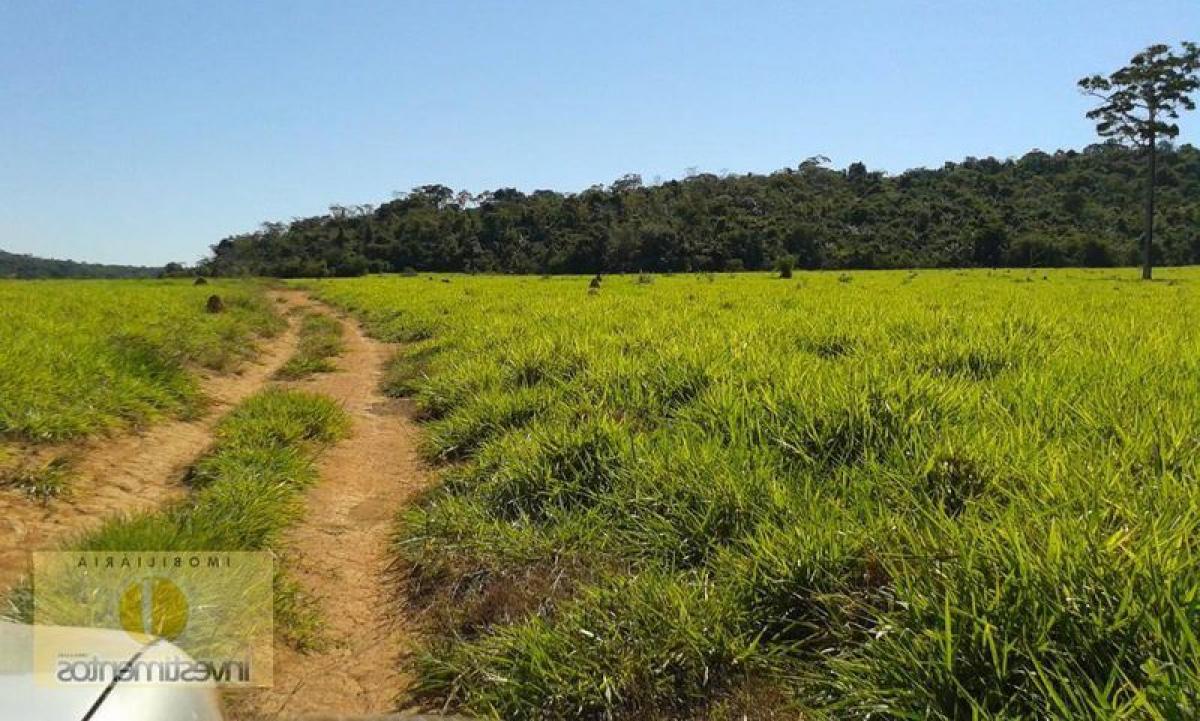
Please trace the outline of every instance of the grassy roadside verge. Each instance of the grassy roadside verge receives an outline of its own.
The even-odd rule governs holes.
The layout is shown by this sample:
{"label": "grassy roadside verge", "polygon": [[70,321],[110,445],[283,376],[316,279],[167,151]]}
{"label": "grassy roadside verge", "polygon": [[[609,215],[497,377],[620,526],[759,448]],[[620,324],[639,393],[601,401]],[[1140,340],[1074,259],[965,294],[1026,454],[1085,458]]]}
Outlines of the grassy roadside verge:
{"label": "grassy roadside verge", "polygon": [[[348,418],[338,405],[328,397],[296,390],[268,388],[243,401],[217,425],[213,447],[195,464],[189,479],[193,491],[185,501],[161,510],[111,519],[99,528],[65,544],[66,549],[92,551],[256,551],[272,548],[282,532],[303,514],[302,491],[317,480],[316,458],[323,449],[344,435],[348,428]],[[276,589],[277,624],[284,637],[304,645],[309,625],[293,584],[277,578]],[[19,613],[29,621],[29,610],[26,603]]]}
{"label": "grassy roadside verge", "polygon": [[339,320],[327,314],[309,311],[305,315],[300,324],[297,352],[274,374],[277,380],[298,380],[315,374],[336,370],[331,359],[341,354],[344,350],[343,327]]}

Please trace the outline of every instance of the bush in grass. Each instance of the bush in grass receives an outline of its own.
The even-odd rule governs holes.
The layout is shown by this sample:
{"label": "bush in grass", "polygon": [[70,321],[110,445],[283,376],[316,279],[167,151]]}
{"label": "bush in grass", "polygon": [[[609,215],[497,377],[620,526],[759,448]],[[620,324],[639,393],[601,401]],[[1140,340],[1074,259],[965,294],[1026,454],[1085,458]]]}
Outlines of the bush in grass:
{"label": "bush in grass", "polygon": [[796,262],[794,256],[786,255],[777,259],[775,263],[775,269],[778,273],[780,279],[789,279],[793,277],[793,272]]}

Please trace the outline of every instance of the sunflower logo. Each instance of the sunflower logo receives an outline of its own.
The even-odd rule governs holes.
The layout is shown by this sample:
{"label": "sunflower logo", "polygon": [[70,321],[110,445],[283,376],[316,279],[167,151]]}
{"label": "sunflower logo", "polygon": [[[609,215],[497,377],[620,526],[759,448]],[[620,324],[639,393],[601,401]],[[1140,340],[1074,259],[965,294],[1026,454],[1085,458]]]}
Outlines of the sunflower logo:
{"label": "sunflower logo", "polygon": [[180,588],[167,578],[153,577],[129,585],[122,594],[119,603],[119,617],[122,628],[141,643],[153,638],[161,638],[171,641],[179,637],[186,628],[189,618],[189,609],[186,597]]}

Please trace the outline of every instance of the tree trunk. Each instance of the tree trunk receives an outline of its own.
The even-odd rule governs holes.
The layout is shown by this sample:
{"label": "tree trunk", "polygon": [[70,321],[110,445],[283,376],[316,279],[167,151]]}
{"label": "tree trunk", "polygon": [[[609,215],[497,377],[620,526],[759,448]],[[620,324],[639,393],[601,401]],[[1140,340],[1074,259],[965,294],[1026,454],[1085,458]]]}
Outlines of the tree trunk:
{"label": "tree trunk", "polygon": [[1154,121],[1154,114],[1152,109],[1149,117],[1151,126],[1149,135],[1148,156],[1148,173],[1146,183],[1145,216],[1144,221],[1143,254],[1143,261],[1142,278],[1149,281],[1152,276],[1152,254],[1154,211],[1156,176],[1156,136],[1153,125]]}

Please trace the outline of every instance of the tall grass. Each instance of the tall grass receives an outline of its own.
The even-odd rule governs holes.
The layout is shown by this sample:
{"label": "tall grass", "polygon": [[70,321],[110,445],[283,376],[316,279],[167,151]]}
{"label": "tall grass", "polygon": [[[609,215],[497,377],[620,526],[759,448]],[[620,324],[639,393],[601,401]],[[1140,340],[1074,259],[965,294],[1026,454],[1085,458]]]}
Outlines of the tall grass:
{"label": "tall grass", "polygon": [[806,717],[923,719],[1110,718],[1182,719],[1200,717],[1200,488],[1197,484],[1200,408],[1200,271],[1167,270],[1165,282],[1141,283],[1129,271],[859,272],[850,277],[798,272],[786,282],[766,275],[660,277],[653,284],[614,276],[589,295],[587,278],[372,278],[315,282],[316,293],[360,316],[377,336],[407,343],[388,376],[392,391],[414,396],[427,421],[427,456],[445,466],[442,487],[399,521],[396,552],[411,576],[415,603],[430,609],[433,639],[417,662],[419,696],[481,714],[505,718],[706,717],[757,711],[787,710]]}
{"label": "tall grass", "polygon": [[[283,324],[253,282],[221,281],[197,288],[185,281],[0,281],[0,442],[63,441],[148,421],[163,414],[184,413],[194,409],[199,399],[195,379],[188,369],[192,364],[222,371],[233,367],[252,352],[255,337],[276,334]],[[214,292],[224,297],[226,312],[205,314],[205,299]]]}

